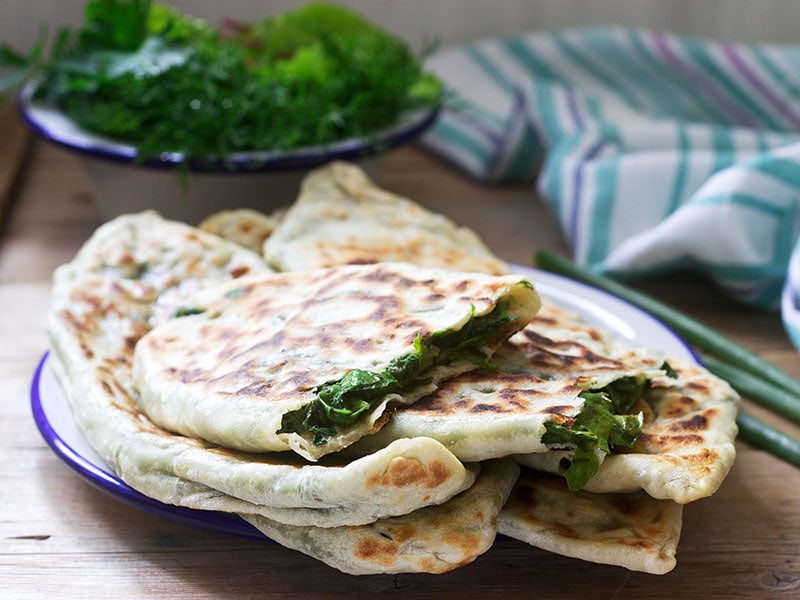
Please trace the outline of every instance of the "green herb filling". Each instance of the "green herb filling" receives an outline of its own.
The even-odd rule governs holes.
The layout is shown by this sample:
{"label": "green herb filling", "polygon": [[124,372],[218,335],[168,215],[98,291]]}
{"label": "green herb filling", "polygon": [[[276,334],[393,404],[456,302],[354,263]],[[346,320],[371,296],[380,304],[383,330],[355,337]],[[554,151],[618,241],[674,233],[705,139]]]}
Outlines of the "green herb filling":
{"label": "green herb filling", "polygon": [[480,349],[486,345],[514,319],[506,311],[506,303],[498,303],[490,313],[476,317],[473,312],[466,324],[459,329],[448,329],[435,332],[425,339],[419,336],[415,339],[413,352],[392,360],[383,371],[352,369],[339,379],[324,383],[315,389],[316,399],[303,407],[284,415],[279,433],[311,433],[315,445],[325,444],[337,431],[337,427],[351,426],[368,413],[388,394],[401,392],[405,389],[423,381],[427,372],[434,366],[467,359],[483,367],[489,366],[488,358]]}
{"label": "green herb filling", "polygon": [[564,474],[570,490],[575,491],[581,489],[595,475],[601,464],[601,456],[609,453],[617,446],[632,447],[642,430],[643,420],[641,413],[635,415],[625,414],[642,394],[650,382],[644,377],[623,377],[600,389],[585,391],[579,395],[585,400],[581,411],[569,425],[560,425],[553,422],[546,423],[546,431],[541,440],[547,445],[554,447],[574,446],[575,450],[572,459],[568,460]]}

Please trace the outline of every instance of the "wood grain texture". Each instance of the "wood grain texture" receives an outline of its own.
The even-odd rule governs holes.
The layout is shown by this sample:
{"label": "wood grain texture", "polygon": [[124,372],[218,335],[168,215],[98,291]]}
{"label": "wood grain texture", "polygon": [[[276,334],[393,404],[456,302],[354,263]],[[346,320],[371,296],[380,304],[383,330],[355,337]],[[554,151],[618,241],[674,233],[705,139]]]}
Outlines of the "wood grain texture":
{"label": "wood grain texture", "polygon": [[[0,375],[3,390],[0,409],[0,598],[29,600],[67,598],[123,600],[137,598],[203,599],[208,598],[324,598],[328,600],[362,598],[484,599],[489,597],[567,599],[726,599],[763,598],[781,600],[800,597],[800,470],[740,443],[736,466],[717,494],[687,506],[676,570],[665,576],[652,576],[556,556],[513,541],[501,541],[473,564],[445,575],[346,576],[302,555],[268,542],[246,541],[204,533],[157,518],[115,500],[84,482],[45,445],[30,416],[28,397],[32,373],[47,344],[42,328],[53,266],[69,259],[100,221],[86,192],[86,183],[73,157],[51,146],[36,145],[19,190],[18,204],[0,249]],[[381,183],[474,228],[503,258],[528,265],[535,249],[565,250],[546,208],[537,201],[531,187],[495,188],[477,185],[421,151],[406,148],[389,155],[378,175]],[[640,287],[719,329],[800,377],[800,359],[785,337],[777,314],[759,313],[730,301],[704,282],[682,275],[635,283]]]}
{"label": "wood grain texture", "polygon": [[15,98],[4,101],[0,100],[0,223],[5,219],[9,210],[13,190],[26,157],[30,142],[31,136],[22,121],[18,113],[18,106]]}

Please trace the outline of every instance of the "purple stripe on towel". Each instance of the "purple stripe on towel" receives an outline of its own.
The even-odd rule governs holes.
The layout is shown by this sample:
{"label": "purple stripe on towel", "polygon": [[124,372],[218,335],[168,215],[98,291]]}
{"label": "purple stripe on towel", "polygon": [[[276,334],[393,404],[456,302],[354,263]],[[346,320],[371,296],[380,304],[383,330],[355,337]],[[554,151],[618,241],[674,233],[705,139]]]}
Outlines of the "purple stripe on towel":
{"label": "purple stripe on towel", "polygon": [[567,86],[564,91],[566,97],[567,107],[574,123],[576,130],[582,129],[584,125],[584,122],[581,116],[576,97],[574,91]]}
{"label": "purple stripe on towel", "polygon": [[746,81],[765,98],[774,109],[783,116],[796,128],[800,128],[800,118],[782,98],[775,94],[771,88],[759,78],[757,74],[750,68],[733,44],[722,44],[722,50],[725,56],[733,66]]}
{"label": "purple stripe on towel", "polygon": [[[607,140],[601,138],[592,144],[586,151],[575,168],[573,179],[573,198],[570,216],[569,233],[569,238],[573,245],[573,251],[577,246],[580,214],[580,210],[582,205],[582,201],[584,166],[598,156],[606,145]],[[608,199],[595,199],[595,201],[608,201]]]}
{"label": "purple stripe on towel", "polygon": [[661,32],[651,32],[655,47],[666,63],[684,76],[706,96],[736,120],[740,125],[759,126],[758,120],[732,102],[724,93],[720,93],[716,87],[708,84],[710,79],[681,60],[673,51],[668,42],[668,36]]}

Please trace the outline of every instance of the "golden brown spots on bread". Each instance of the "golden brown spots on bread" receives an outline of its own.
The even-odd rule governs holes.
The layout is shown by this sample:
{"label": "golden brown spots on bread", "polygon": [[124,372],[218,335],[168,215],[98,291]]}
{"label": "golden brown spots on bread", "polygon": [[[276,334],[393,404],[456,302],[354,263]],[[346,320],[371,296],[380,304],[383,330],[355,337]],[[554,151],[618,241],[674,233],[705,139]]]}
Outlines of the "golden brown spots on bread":
{"label": "golden brown spots on bread", "polygon": [[661,411],[660,416],[664,418],[672,419],[681,417],[685,415],[696,408],[697,404],[696,400],[689,396],[684,395],[675,399],[675,401],[669,404]]}
{"label": "golden brown spots on bread", "polygon": [[699,435],[695,434],[683,434],[679,435],[670,436],[668,439],[672,442],[678,445],[682,445],[697,444],[702,443],[703,437]]}
{"label": "golden brown spots on bread", "polygon": [[361,560],[375,564],[384,566],[388,566],[394,563],[397,557],[398,550],[395,544],[388,540],[383,540],[372,537],[364,537],[356,545],[353,552],[354,556]]}
{"label": "golden brown spots on bread", "polygon": [[94,357],[94,353],[90,346],[84,340],[91,334],[95,327],[94,323],[87,319],[80,319],[73,312],[62,310],[57,315],[58,318],[68,325],[79,341],[81,351],[85,358],[90,360]]}
{"label": "golden brown spots on bread", "polygon": [[533,410],[540,414],[554,414],[575,412],[575,407],[561,404],[551,405],[544,404],[548,395],[555,394],[567,397],[577,395],[581,389],[568,379],[558,383],[547,382],[530,374],[524,373],[507,373],[500,371],[477,370],[459,375],[459,376],[443,383],[433,392],[413,405],[402,409],[406,412],[445,417],[452,414],[489,414],[508,415],[529,413]]}
{"label": "golden brown spots on bread", "polygon": [[427,468],[417,460],[405,457],[396,457],[389,464],[388,468],[381,474],[376,474],[370,477],[367,483],[369,487],[379,486],[384,487],[408,488],[413,486],[434,488],[440,485],[452,476],[450,469],[440,461],[433,461]]}
{"label": "golden brown spots on bread", "polygon": [[117,394],[121,396],[127,395],[127,391],[124,387],[119,381],[116,377],[113,381],[113,384]]}
{"label": "golden brown spots on bread", "polygon": [[347,260],[345,264],[352,265],[359,265],[372,264],[376,262],[376,258],[365,256],[361,257],[352,257]]}
{"label": "golden brown spots on bread", "polygon": [[[556,532],[562,537],[578,539],[582,536],[574,529],[563,523],[554,522],[552,523],[548,523],[548,528]],[[535,526],[540,524],[539,518],[529,518],[528,520],[532,522]]]}
{"label": "golden brown spots on bread", "polygon": [[83,354],[85,358],[90,360],[94,358],[94,353],[92,349],[86,344],[82,342],[81,342],[80,346]]}
{"label": "golden brown spots on bread", "polygon": [[489,412],[498,413],[503,411],[499,406],[490,404],[479,403],[474,405],[470,408],[470,412],[475,413],[482,413]]}
{"label": "golden brown spots on bread", "polygon": [[693,380],[686,383],[686,389],[697,392],[700,397],[706,396],[710,394],[710,390],[709,386],[702,382]]}
{"label": "golden brown spots on bread", "polygon": [[417,561],[418,563],[420,572],[427,573],[432,573],[441,572],[445,570],[440,567],[438,567],[436,562],[432,559],[427,557],[423,557]]}
{"label": "golden brown spots on bread", "polygon": [[230,274],[234,279],[239,278],[249,273],[251,269],[247,266],[238,266],[233,268],[230,272]]}
{"label": "golden brown spots on bread", "polygon": [[638,438],[639,442],[647,446],[651,452],[658,453],[664,453],[668,449],[674,449],[683,446],[702,443],[703,437],[696,434],[675,434],[653,433],[643,431]]}
{"label": "golden brown spots on bread", "polygon": [[349,338],[349,337],[345,339],[345,344],[353,349],[357,353],[362,354],[366,353],[372,349],[376,346],[375,341],[370,339],[365,338],[359,339]]}
{"label": "golden brown spots on bread", "polygon": [[709,420],[706,415],[712,416],[716,411],[713,409],[708,409],[703,413],[697,414],[686,420],[682,420],[674,423],[669,426],[670,431],[693,431],[708,430]]}
{"label": "golden brown spots on bread", "polygon": [[532,323],[518,334],[520,348],[528,355],[530,364],[535,366],[537,371],[551,369],[557,372],[572,369],[576,366],[583,366],[594,369],[621,370],[625,368],[624,362],[614,358],[597,354],[582,342],[571,340],[557,340],[540,333]]}
{"label": "golden brown spots on bread", "polygon": [[382,536],[393,541],[398,544],[403,544],[413,539],[418,534],[417,529],[411,522],[402,522],[401,522],[387,526],[380,534]]}
{"label": "golden brown spots on bread", "polygon": [[[410,278],[399,276],[389,269],[379,267],[362,276],[365,282],[384,283],[390,281],[400,289],[413,287],[419,285],[419,281]],[[422,283],[427,285],[434,284],[433,280],[427,280]]]}
{"label": "golden brown spots on bread", "polygon": [[559,324],[559,322],[554,316],[546,315],[541,314],[537,314],[531,322],[531,325],[551,326],[555,326]]}
{"label": "golden brown spots on bread", "polygon": [[[444,541],[454,548],[458,548],[462,552],[464,556],[473,557],[477,554],[482,546],[482,540],[481,536],[475,533],[460,531],[462,532],[448,534],[444,536]],[[458,566],[471,562],[472,558],[458,562]]]}
{"label": "golden brown spots on bread", "polygon": [[[643,550],[649,550],[654,548],[658,545],[651,539],[641,538],[636,538],[628,539],[624,538],[619,541],[625,545],[633,548],[637,548]],[[641,534],[647,535],[646,531]]]}
{"label": "golden brown spots on bread", "polygon": [[128,335],[123,338],[123,342],[126,347],[132,352],[134,349],[136,344],[141,337],[141,335]]}
{"label": "golden brown spots on bread", "polygon": [[203,371],[199,369],[179,369],[175,367],[168,367],[166,371],[174,376],[183,383],[187,383],[196,380],[202,380],[201,377]]}
{"label": "golden brown spots on bread", "polygon": [[568,418],[567,413],[575,408],[573,406],[563,405],[554,405],[543,409],[542,412],[546,414],[557,415],[561,416],[563,418]]}
{"label": "golden brown spots on bread", "polygon": [[700,470],[706,472],[710,471],[710,467],[715,461],[719,459],[719,452],[711,448],[701,448],[697,453],[682,455],[680,458],[688,464],[690,464],[695,471]]}

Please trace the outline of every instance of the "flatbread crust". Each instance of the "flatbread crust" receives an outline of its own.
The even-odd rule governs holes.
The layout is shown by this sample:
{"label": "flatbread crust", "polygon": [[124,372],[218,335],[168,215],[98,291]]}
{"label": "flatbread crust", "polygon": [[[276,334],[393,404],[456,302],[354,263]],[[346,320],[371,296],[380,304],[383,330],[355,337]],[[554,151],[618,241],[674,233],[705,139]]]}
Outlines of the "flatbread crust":
{"label": "flatbread crust", "polygon": [[583,321],[583,328],[576,326],[576,315],[545,300],[539,312],[529,324],[500,347],[491,358],[492,368],[472,371],[441,383],[436,390],[413,405],[399,408],[384,428],[360,441],[352,452],[370,452],[398,438],[425,434],[441,442],[463,461],[471,462],[512,455],[551,452],[550,448],[542,441],[546,424],[556,418],[572,419],[581,411],[584,401],[580,394],[586,390],[599,388],[623,377],[651,378],[662,374],[663,354],[659,351],[619,344],[609,339]]}
{"label": "flatbread crust", "polygon": [[657,500],[643,492],[598,494],[582,491],[570,492],[563,480],[524,468],[498,518],[498,532],[551,552],[591,562],[621,566],[631,570],[664,575],[676,566],[676,553],[682,526],[682,506],[667,500]]}
{"label": "flatbread crust", "polygon": [[511,460],[487,461],[482,467],[480,475],[473,486],[447,502],[438,506],[421,509],[402,516],[379,520],[363,527],[332,528],[287,526],[262,517],[249,515],[244,518],[262,532],[285,546],[302,552],[346,573],[358,575],[388,573],[444,573],[470,563],[492,546],[496,535],[497,516],[517,478],[519,467]]}
{"label": "flatbread crust", "polygon": [[[652,373],[651,385],[631,412],[641,411],[644,417],[643,431],[632,449],[624,449],[607,456],[584,490],[601,493],[630,492],[641,489],[655,498],[666,499],[683,504],[712,495],[719,487],[731,469],[736,456],[735,441],[738,431],[736,420],[742,408],[742,399],[730,385],[697,363],[635,347],[610,335],[608,331],[588,324],[578,315],[546,301],[526,331],[536,330],[548,341],[535,356],[538,372],[550,377],[571,364],[577,347],[583,346],[596,355],[612,355],[627,364],[666,362],[676,372],[674,377],[661,373]],[[562,460],[570,455],[565,452],[552,451],[545,453],[533,453],[516,457],[522,464],[553,473],[562,473]],[[593,377],[605,369],[601,362],[591,359],[599,369],[588,368],[585,372]],[[576,363],[576,374],[586,367]]]}
{"label": "flatbread crust", "polygon": [[[514,454],[521,464],[554,473],[562,473],[572,453],[568,450],[552,449],[542,442],[546,421],[572,418],[580,412],[584,400],[577,394],[627,376],[644,376],[652,383],[630,412],[644,414],[644,429],[633,449],[621,448],[605,456],[599,470],[582,489],[601,492],[627,492],[642,489],[654,497],[685,503],[713,494],[725,478],[735,459],[736,420],[742,400],[728,384],[698,365],[666,356],[659,351],[638,347],[611,337],[607,332],[585,322],[578,315],[546,299],[534,320],[497,350],[491,359],[496,369],[472,371],[442,383],[435,391],[411,406],[399,408],[383,429],[362,439],[350,450],[355,455],[371,452],[399,438],[425,435],[438,440],[463,461],[472,462]],[[665,361],[677,372],[677,378],[669,377],[661,367]]]}
{"label": "flatbread crust", "polygon": [[220,211],[208,216],[199,223],[198,228],[206,232],[211,233],[261,254],[265,240],[270,236],[277,226],[285,209],[279,210],[269,215],[250,209],[242,208]]}
{"label": "flatbread crust", "polygon": [[381,450],[366,461],[327,466],[306,464],[292,455],[255,455],[232,451],[198,439],[169,433],[153,423],[141,410],[132,381],[133,347],[161,315],[170,315],[185,299],[180,292],[238,279],[246,273],[268,269],[256,254],[185,225],[164,220],[151,212],[119,218],[100,228],[73,260],[56,271],[47,327],[53,349],[50,358],[72,407],[77,422],[91,444],[122,480],[142,493],[163,502],[192,508],[242,513],[264,513],[276,518],[298,520],[292,509],[321,509],[320,518],[331,524],[366,522],[383,516],[403,514],[420,507],[443,502],[473,484],[476,470],[466,468],[439,444],[430,440],[409,440]]}
{"label": "flatbread crust", "polygon": [[495,256],[472,230],[457,225],[445,216],[429,211],[413,201],[376,186],[358,166],[337,161],[309,173],[303,181],[298,199],[288,210],[264,244],[263,253],[269,263],[279,271],[293,271],[348,264],[360,264],[376,262],[406,262],[458,271],[472,271],[501,275],[509,272],[506,263]]}
{"label": "flatbread crust", "polygon": [[457,357],[435,365],[405,388],[376,399],[376,405],[353,425],[338,427],[335,434],[321,444],[308,433],[285,431],[283,419],[315,401],[318,386],[341,378],[352,370],[380,372],[388,368],[392,361],[415,353],[416,340],[428,340],[434,333],[471,327],[471,319],[490,314],[499,305],[512,320],[498,324],[488,339],[477,342],[481,354],[488,358],[500,343],[532,319],[540,303],[534,288],[520,276],[492,276],[476,273],[459,273],[398,263],[335,267],[246,278],[211,288],[187,300],[187,307],[200,313],[172,319],[158,325],[138,342],[134,357],[134,377],[143,409],[153,421],[168,430],[200,438],[244,452],[293,451],[312,461],[339,450],[383,425],[385,412],[394,404],[410,404],[434,390],[441,381],[477,367],[473,360]]}
{"label": "flatbread crust", "polygon": [[[635,409],[645,412],[646,431],[632,451],[609,456],[584,491],[570,492],[560,477],[524,468],[518,480],[519,463],[558,473],[570,453],[508,446],[496,425],[483,435],[469,429],[473,455],[440,434],[440,442],[427,436],[436,429],[429,420],[424,437],[388,437],[357,461],[330,454],[312,466],[290,452],[254,454],[226,448],[196,437],[172,434],[154,423],[140,409],[138,391],[132,384],[132,348],[153,326],[167,321],[198,292],[230,282],[228,290],[238,289],[240,278],[267,278],[274,270],[333,264],[404,260],[463,270],[508,272],[471,233],[452,233],[459,229],[376,187],[357,170],[346,165],[316,172],[294,223],[272,245],[272,265],[241,246],[256,249],[269,228],[250,227],[246,212],[222,215],[204,225],[214,235],[146,213],[123,217],[100,227],[71,263],[57,270],[48,329],[54,348],[50,358],[88,440],[126,483],[158,501],[194,508],[240,514],[276,541],[315,557],[347,573],[444,572],[470,562],[491,546],[496,531],[555,553],[651,573],[666,573],[674,567],[682,510],[681,504],[713,493],[731,467],[739,399],[731,389],[695,365],[672,361],[680,379],[663,379]],[[660,357],[625,345],[547,302],[536,318],[537,369],[533,384],[538,392],[570,394],[583,385],[598,385],[620,374],[620,363],[645,356],[651,368]],[[483,401],[471,404],[474,414],[492,415],[497,399],[474,372],[449,381],[487,392]],[[353,232],[325,250],[325,223],[302,219],[317,207],[325,218],[343,221],[334,234]],[[514,451],[528,454],[464,465],[445,445],[475,460]],[[586,358],[610,355],[587,372]],[[531,437],[516,425],[506,437]],[[580,383],[558,380],[576,376]]]}
{"label": "flatbread crust", "polygon": [[[597,473],[583,489],[600,493],[623,492],[642,489],[655,498],[668,499],[683,504],[712,495],[719,487],[731,469],[736,456],[735,439],[738,432],[736,420],[741,409],[741,398],[728,383],[715,376],[699,365],[670,357],[669,362],[678,375],[676,379],[665,377],[657,378],[642,400],[633,408],[644,413],[644,430],[631,450],[607,456]],[[554,473],[561,472],[562,451],[516,457],[523,465]]]}

